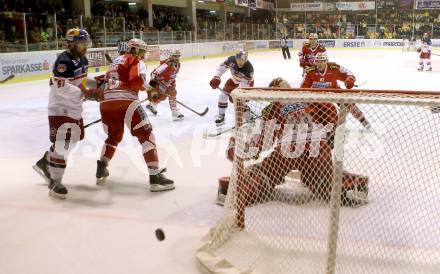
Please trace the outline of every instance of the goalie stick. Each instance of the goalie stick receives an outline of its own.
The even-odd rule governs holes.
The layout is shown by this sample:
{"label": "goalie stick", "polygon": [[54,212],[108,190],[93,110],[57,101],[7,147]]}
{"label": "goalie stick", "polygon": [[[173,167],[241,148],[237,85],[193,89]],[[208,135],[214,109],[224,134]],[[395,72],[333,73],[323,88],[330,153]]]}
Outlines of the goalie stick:
{"label": "goalie stick", "polygon": [[14,78],[15,76],[16,75],[12,74],[10,75],[3,80],[0,81],[1,85],[2,84]]}

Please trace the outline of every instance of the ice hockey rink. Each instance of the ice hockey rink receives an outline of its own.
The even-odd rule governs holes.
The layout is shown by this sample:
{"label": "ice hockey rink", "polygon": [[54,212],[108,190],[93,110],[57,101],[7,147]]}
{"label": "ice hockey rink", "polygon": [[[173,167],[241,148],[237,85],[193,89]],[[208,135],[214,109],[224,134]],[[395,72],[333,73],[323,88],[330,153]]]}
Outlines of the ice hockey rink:
{"label": "ice hockey rink", "polygon": [[[87,129],[85,140],[78,145],[69,160],[64,182],[69,190],[68,198],[62,201],[48,197],[48,189],[42,178],[32,170],[32,166],[49,146],[47,116],[48,80],[0,85],[0,167],[2,179],[0,185],[0,273],[10,274],[21,273],[43,274],[114,273],[174,273],[200,273],[194,254],[198,242],[216,222],[221,215],[222,208],[215,204],[218,177],[230,174],[231,165],[225,157],[225,150],[229,137],[228,133],[216,139],[203,139],[202,135],[205,129],[213,130],[219,92],[210,88],[209,83],[217,67],[225,57],[184,61],[177,79],[178,99],[199,110],[209,106],[210,112],[203,118],[181,108],[185,121],[172,122],[168,102],[163,102],[159,107],[159,116],[150,117],[158,145],[161,165],[168,168],[167,176],[175,180],[176,190],[157,194],[149,192],[147,170],[142,157],[140,145],[127,131],[109,168],[111,174],[106,185],[98,188],[95,183],[96,160],[99,156],[105,136],[101,125],[97,124]],[[418,56],[416,52],[403,52],[395,50],[329,50],[329,58],[351,70],[360,82],[366,81],[365,89],[439,90],[440,57],[432,56],[433,72],[417,72]],[[287,79],[295,88],[301,83],[301,72],[296,51],[292,51],[293,60],[284,61],[279,51],[250,52],[249,57],[255,68],[255,86],[266,87],[272,78],[281,77]],[[85,102],[83,117],[86,123],[100,118],[98,102]],[[154,232],[156,228],[163,228],[167,238],[160,243],[156,238]],[[233,108],[230,104],[227,115],[227,125],[233,126]],[[225,74],[222,83],[227,79]]]}

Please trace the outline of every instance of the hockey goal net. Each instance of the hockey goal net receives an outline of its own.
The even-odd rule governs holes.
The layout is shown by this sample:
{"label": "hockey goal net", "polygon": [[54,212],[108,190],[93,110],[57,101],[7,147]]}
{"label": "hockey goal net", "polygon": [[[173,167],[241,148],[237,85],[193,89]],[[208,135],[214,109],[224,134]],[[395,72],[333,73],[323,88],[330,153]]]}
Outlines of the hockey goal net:
{"label": "hockey goal net", "polygon": [[[233,166],[223,216],[204,238],[195,255],[203,270],[212,273],[375,273],[440,273],[440,114],[432,113],[432,107],[440,104],[440,96],[433,92],[393,91],[352,91],[285,89],[252,88],[233,91],[236,113],[235,150]],[[353,115],[353,106],[357,106],[370,125],[360,123]]]}

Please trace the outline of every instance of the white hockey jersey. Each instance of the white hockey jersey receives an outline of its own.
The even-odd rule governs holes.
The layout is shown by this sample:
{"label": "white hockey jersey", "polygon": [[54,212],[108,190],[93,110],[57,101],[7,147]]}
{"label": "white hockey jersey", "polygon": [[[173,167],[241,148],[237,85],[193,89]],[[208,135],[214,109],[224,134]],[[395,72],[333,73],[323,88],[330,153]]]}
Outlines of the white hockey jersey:
{"label": "white hockey jersey", "polygon": [[48,108],[48,116],[66,116],[77,120],[81,119],[83,109],[82,106],[84,98],[84,95],[79,86],[81,85],[83,80],[87,77],[88,61],[86,57],[77,58],[72,55],[69,50],[65,50],[62,54],[58,56],[53,68],[53,75],[50,80],[50,90]]}

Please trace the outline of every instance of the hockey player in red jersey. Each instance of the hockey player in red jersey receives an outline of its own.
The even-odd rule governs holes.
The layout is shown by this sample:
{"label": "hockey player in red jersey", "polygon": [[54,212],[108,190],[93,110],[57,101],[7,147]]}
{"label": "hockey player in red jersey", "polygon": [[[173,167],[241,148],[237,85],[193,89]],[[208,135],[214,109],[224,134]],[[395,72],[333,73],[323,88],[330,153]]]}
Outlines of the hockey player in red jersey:
{"label": "hockey player in red jersey", "polygon": [[[306,70],[306,74],[301,85],[301,88],[339,88],[337,81],[342,81],[347,89],[351,89],[354,87],[356,79],[350,70],[333,62],[328,62],[328,58],[326,53],[318,53],[315,57],[315,62],[314,66],[310,67]],[[368,130],[371,126],[360,109],[354,104],[347,104],[350,113]]]}
{"label": "hockey player in red jersey", "polygon": [[324,46],[319,44],[318,41],[318,35],[315,33],[310,33],[308,38],[308,42],[305,42],[301,50],[298,54],[299,55],[300,67],[302,67],[304,72],[306,71],[308,67],[312,67],[314,65],[315,57],[318,53],[322,53],[326,52],[326,50]]}
{"label": "hockey player in red jersey", "polygon": [[[180,58],[181,54],[179,49],[173,49],[168,59],[161,61],[160,64],[151,74],[150,86],[154,87],[156,89],[162,93],[160,94],[166,95],[168,98],[173,120],[176,121],[183,120],[184,115],[180,113],[177,107],[176,97],[177,93],[176,88],[176,78],[181,66],[180,62]],[[155,115],[157,115],[156,103],[150,102],[146,107]]]}
{"label": "hockey player in red jersey", "polygon": [[231,78],[227,80],[221,93],[218,100],[218,114],[215,121],[216,125],[219,126],[223,125],[225,122],[225,113],[228,106],[228,100],[230,100],[229,94],[238,87],[252,87],[254,83],[253,75],[254,71],[253,67],[251,63],[248,59],[248,53],[244,50],[240,50],[236,55],[228,57],[217,69],[217,71],[215,75],[210,82],[211,89],[217,89],[220,85],[221,81],[221,77],[229,68],[231,72]]}
{"label": "hockey player in red jersey", "polygon": [[142,147],[143,156],[148,168],[150,183],[150,190],[154,192],[170,190],[174,189],[174,182],[166,178],[163,173],[166,169],[159,169],[159,163],[154,135],[152,126],[147,116],[138,99],[138,92],[142,90],[147,90],[149,99],[154,102],[158,102],[164,99],[156,89],[147,89],[147,84],[146,80],[147,70],[143,60],[147,51],[147,46],[145,42],[139,39],[131,39],[128,43],[127,53],[116,58],[106,74],[107,85],[104,91],[104,98],[100,105],[101,116],[105,131],[108,136],[104,144],[100,160],[97,161],[97,184],[102,184],[109,175],[107,167],[115,152],[118,144],[122,140],[124,129],[124,123],[130,130],[132,135],[137,138]]}
{"label": "hockey player in red jersey", "polygon": [[[337,107],[330,103],[302,103],[294,102],[286,103],[272,102],[263,109],[262,113],[263,125],[261,133],[254,144],[245,144],[245,146],[256,147],[257,152],[251,155],[244,155],[243,151],[239,152],[235,151],[235,140],[231,139],[227,154],[231,161],[235,156],[243,159],[258,158],[262,151],[263,147],[274,148],[270,154],[248,167],[244,168],[242,176],[238,176],[243,202],[247,205],[263,202],[272,198],[276,186],[283,183],[285,177],[293,170],[299,170],[301,183],[311,191],[315,198],[328,201],[330,197],[333,175],[332,147],[337,121]],[[368,191],[368,177],[344,172],[342,185],[342,205],[356,206],[366,202]],[[220,205],[229,186],[227,178],[220,178],[219,183],[219,193],[217,201]],[[271,82],[270,87],[288,87],[287,82],[280,78],[276,78]],[[264,141],[271,130],[273,130],[272,144],[264,145]],[[307,134],[300,132],[299,125],[306,126]],[[266,127],[265,125],[275,122],[277,127]],[[318,133],[313,131],[317,128],[321,129]]]}
{"label": "hockey player in red jersey", "polygon": [[419,58],[419,66],[418,71],[424,71],[424,64],[426,61],[426,67],[427,67],[426,71],[430,72],[432,71],[431,60],[432,42],[430,38],[428,33],[424,33],[423,38],[422,38],[420,47],[418,47],[416,51],[420,53]]}
{"label": "hockey player in red jersey", "polygon": [[98,89],[88,89],[84,87],[82,81],[87,78],[88,65],[88,61],[85,55],[90,44],[89,34],[84,29],[71,29],[66,32],[67,50],[60,54],[55,62],[53,69],[53,74],[49,82],[50,88],[48,108],[50,135],[50,140],[51,144],[50,148],[36,164],[33,168],[49,183],[50,195],[59,198],[66,198],[68,191],[66,187],[62,184],[62,180],[67,164],[69,152],[74,148],[76,143],[84,138],[84,129],[82,115],[82,104],[85,99],[96,99],[101,96]]}

